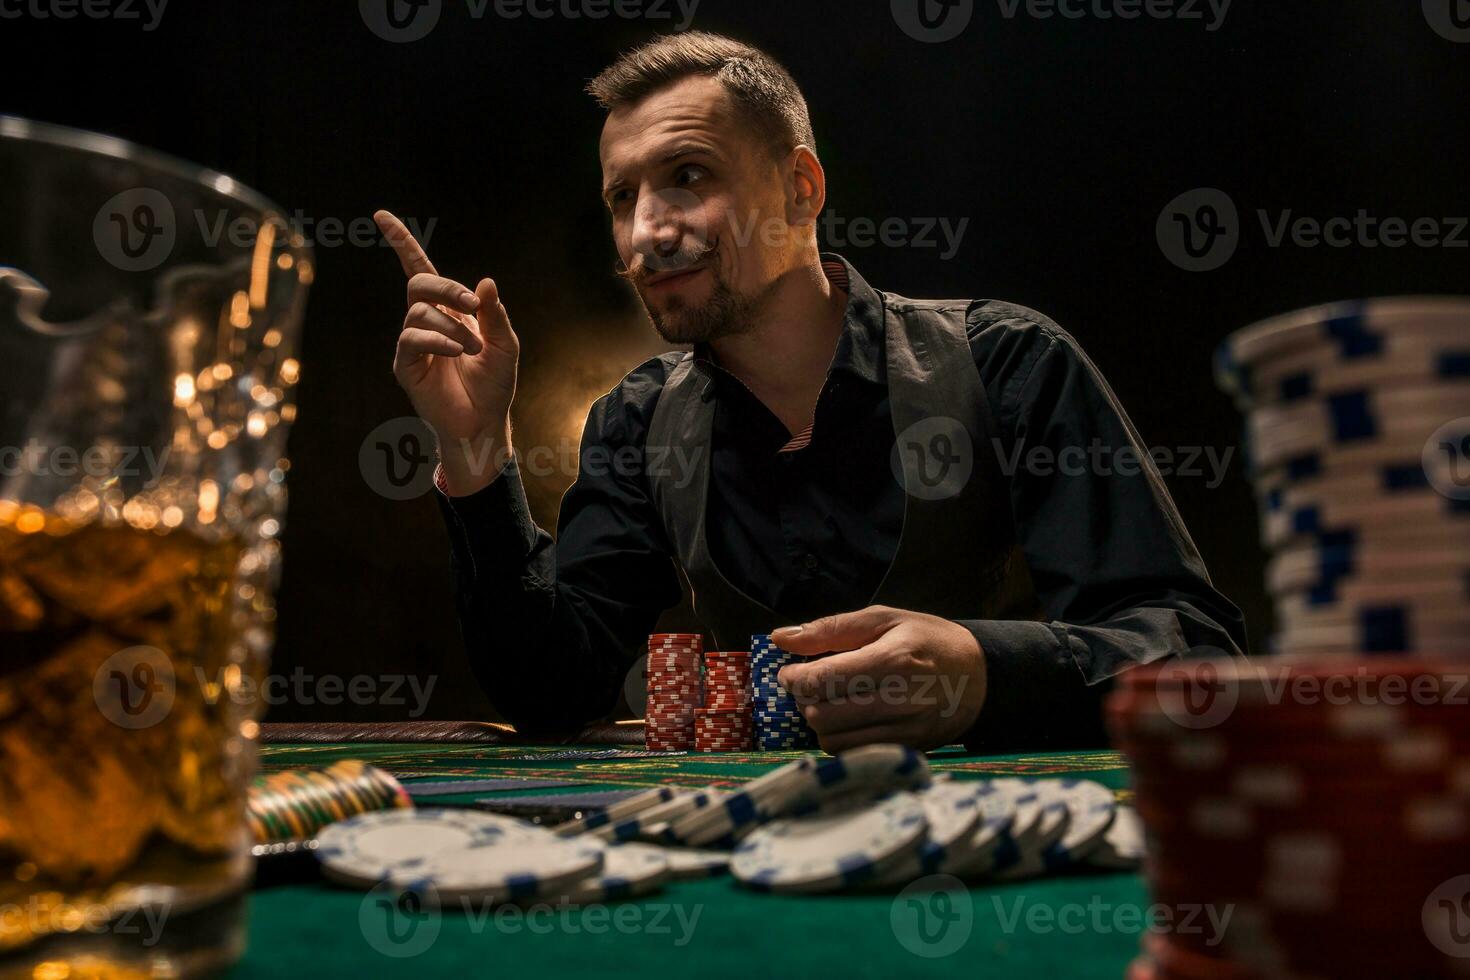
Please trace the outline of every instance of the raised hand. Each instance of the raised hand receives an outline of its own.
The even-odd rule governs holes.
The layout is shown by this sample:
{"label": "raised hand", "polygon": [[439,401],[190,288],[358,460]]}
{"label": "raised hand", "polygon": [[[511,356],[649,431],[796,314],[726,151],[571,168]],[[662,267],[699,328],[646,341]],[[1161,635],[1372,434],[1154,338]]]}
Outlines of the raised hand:
{"label": "raised hand", "polygon": [[474,290],[439,275],[423,249],[400,220],[387,211],[377,211],[373,218],[395,251],[406,277],[408,307],[396,348],[393,371],[421,419],[436,432],[448,492],[455,496],[469,495],[494,481],[510,452],[509,412],[516,388],[519,345],[494,280],[483,278]]}

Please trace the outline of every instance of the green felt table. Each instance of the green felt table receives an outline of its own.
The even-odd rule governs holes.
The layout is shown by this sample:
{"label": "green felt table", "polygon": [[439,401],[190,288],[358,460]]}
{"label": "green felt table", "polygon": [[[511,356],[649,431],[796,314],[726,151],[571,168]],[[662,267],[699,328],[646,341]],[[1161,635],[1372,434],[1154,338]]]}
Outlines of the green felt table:
{"label": "green felt table", "polygon": [[[1121,872],[1048,877],[1014,884],[982,884],[940,898],[899,892],[802,897],[762,895],[742,889],[728,877],[672,883],[647,898],[582,909],[543,909],[540,914],[392,909],[384,900],[308,877],[256,888],[250,897],[249,948],[232,977],[414,977],[452,975],[552,978],[615,975],[760,978],[789,977],[893,978],[914,976],[1119,978],[1136,952],[1148,897],[1140,876]],[[578,780],[581,786],[543,790],[549,794],[664,785],[736,787],[799,753],[711,754],[567,761],[549,757],[579,746],[351,743],[262,745],[261,766],[266,772],[360,758],[411,784],[419,781],[517,777]],[[1126,799],[1127,771],[1120,755],[1098,752],[973,757],[956,748],[930,753],[931,768],[960,779],[1002,776],[1087,778],[1101,782]],[[491,794],[435,798],[434,804],[463,805]]]}

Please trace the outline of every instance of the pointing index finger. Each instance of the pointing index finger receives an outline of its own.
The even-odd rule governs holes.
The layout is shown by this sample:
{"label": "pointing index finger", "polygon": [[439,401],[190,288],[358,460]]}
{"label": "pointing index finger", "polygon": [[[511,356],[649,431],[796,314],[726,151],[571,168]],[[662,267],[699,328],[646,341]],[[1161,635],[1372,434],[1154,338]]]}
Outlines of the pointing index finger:
{"label": "pointing index finger", "polygon": [[422,272],[437,275],[437,271],[420,245],[405,225],[393,214],[385,210],[378,210],[373,216],[378,227],[395,251],[405,275],[411,277]]}

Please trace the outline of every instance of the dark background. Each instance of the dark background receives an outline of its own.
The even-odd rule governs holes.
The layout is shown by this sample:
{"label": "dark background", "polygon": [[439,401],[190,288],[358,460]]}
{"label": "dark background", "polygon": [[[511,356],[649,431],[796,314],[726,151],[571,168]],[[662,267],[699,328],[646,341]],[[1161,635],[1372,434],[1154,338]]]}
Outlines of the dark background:
{"label": "dark background", "polygon": [[[1211,381],[1210,353],[1227,333],[1258,318],[1326,300],[1385,294],[1467,291],[1467,249],[1269,248],[1254,212],[1413,218],[1467,215],[1467,45],[1433,33],[1418,2],[1237,0],[1217,32],[1198,21],[1004,18],[995,0],[978,0],[966,32],[945,44],[918,43],[898,29],[886,0],[702,0],[692,25],[758,43],[786,63],[806,92],[829,185],[828,208],[845,217],[970,219],[959,253],[945,262],[936,248],[842,247],[873,285],[909,295],[998,297],[1038,308],[1072,331],[1110,379],[1146,441],[1155,446],[1237,446],[1240,417]],[[435,225],[427,247],[442,273],[466,280],[495,275],[524,345],[518,444],[575,441],[587,405],[658,344],[629,291],[610,274],[615,257],[598,194],[599,110],[579,88],[622,49],[675,26],[674,19],[472,18],[463,0],[447,0],[437,29],[417,43],[389,43],[370,33],[352,0],[172,0],[154,32],[131,20],[0,19],[3,111],[119,135],[231,174],[307,217],[353,221],[382,206]],[[432,497],[394,503],[372,492],[357,468],[358,446],[377,423],[411,413],[389,370],[403,308],[403,281],[389,249],[321,247],[304,336],[275,673],[437,676],[429,717],[493,717],[468,670],[452,608],[445,535]],[[1270,629],[1252,501],[1238,458],[1218,489],[1201,477],[1172,476],[1169,485],[1219,586],[1245,609],[1257,645]],[[1155,238],[1155,219],[1176,194],[1209,185],[1228,191],[1242,211],[1244,242],[1220,271],[1190,274],[1168,263]],[[402,706],[276,706],[270,719],[401,718]],[[539,520],[550,527],[568,474],[530,485]]]}

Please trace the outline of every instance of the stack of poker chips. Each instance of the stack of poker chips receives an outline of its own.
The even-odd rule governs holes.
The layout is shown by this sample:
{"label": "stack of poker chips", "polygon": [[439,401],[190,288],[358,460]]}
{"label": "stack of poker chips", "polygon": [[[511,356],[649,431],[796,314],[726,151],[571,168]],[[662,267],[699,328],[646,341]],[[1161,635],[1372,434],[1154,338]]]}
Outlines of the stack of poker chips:
{"label": "stack of poker chips", "polygon": [[1309,309],[1254,325],[1230,337],[1217,355],[1217,377],[1247,415],[1251,472],[1261,510],[1263,542],[1272,553],[1267,579],[1277,610],[1276,652],[1291,656],[1356,655],[1401,652],[1470,655],[1470,298],[1406,298],[1370,300]]}
{"label": "stack of poker chips", "polygon": [[701,752],[746,751],[752,747],[752,719],[749,690],[751,669],[751,655],[745,651],[709,651],[704,654],[704,705],[695,710],[695,749]]}
{"label": "stack of poker chips", "polygon": [[1347,665],[1331,657],[1317,664],[1184,661],[1165,668],[1142,668],[1122,674],[1106,709],[1115,744],[1131,759],[1137,810],[1146,828],[1145,871],[1157,906],[1181,915],[1189,908],[1232,917],[1224,930],[1173,930],[1149,936],[1129,977],[1418,977],[1462,975],[1466,949],[1464,856],[1470,848],[1470,798],[1466,794],[1463,759],[1470,748],[1470,715],[1459,702],[1463,671],[1450,662],[1387,657]]}
{"label": "stack of poker chips", "polygon": [[793,655],[775,645],[768,634],[758,634],[751,637],[750,672],[751,700],[756,748],[766,751],[809,749],[818,746],[816,735],[807,724],[793,695],[780,684],[778,675],[781,668],[795,659]]}
{"label": "stack of poker chips", "polygon": [[698,634],[665,633],[651,635],[649,639],[647,666],[646,744],[649,749],[657,751],[689,751],[695,748],[695,710],[702,700],[700,670],[703,638]]}
{"label": "stack of poker chips", "polygon": [[384,771],[358,760],[344,760],[324,769],[305,769],[289,770],[256,778],[248,793],[247,819],[258,853],[268,853],[270,847],[312,838],[325,826],[355,815],[377,810],[412,807],[411,798],[394,777]]}

